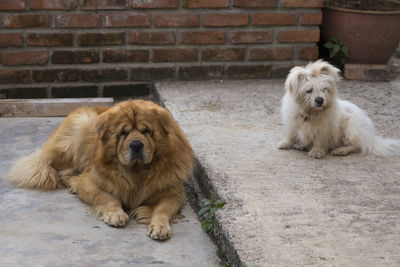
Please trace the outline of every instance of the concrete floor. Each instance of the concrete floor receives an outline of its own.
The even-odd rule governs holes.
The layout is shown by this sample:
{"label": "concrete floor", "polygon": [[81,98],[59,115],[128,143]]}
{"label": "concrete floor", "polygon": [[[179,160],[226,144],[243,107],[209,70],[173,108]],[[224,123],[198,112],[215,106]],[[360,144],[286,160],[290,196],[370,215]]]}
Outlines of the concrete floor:
{"label": "concrete floor", "polygon": [[0,118],[0,266],[156,266],[218,266],[219,260],[216,254],[216,247],[202,230],[200,223],[194,213],[188,205],[184,208],[182,214],[172,225],[173,236],[170,240],[163,242],[155,241],[146,236],[146,228],[132,219],[125,228],[115,228],[105,225],[102,221],[98,221],[89,206],[79,201],[75,195],[68,194],[66,190],[61,190],[49,192],[42,192],[17,189],[6,183],[3,179],[11,165],[17,158],[31,152],[40,147],[54,128],[61,122],[62,118]]}
{"label": "concrete floor", "polygon": [[[269,81],[190,82],[158,83],[157,87],[160,97],[187,135],[201,164],[204,168],[209,181],[202,181],[227,201],[225,207],[217,213],[216,235],[219,239],[219,243],[231,262],[240,266],[400,266],[400,157],[381,158],[371,155],[354,154],[344,157],[327,156],[324,160],[311,159],[305,152],[278,150],[277,145],[281,138],[282,126],[279,112],[280,100],[283,95],[283,80]],[[340,96],[353,102],[366,110],[375,123],[380,134],[400,138],[400,81],[389,83],[344,82],[340,87]]]}

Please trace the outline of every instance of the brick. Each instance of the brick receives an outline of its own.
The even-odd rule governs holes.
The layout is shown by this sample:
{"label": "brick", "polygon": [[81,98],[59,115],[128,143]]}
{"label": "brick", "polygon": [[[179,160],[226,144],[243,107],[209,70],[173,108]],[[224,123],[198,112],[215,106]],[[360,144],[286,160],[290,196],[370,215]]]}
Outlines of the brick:
{"label": "brick", "polygon": [[234,3],[234,7],[245,8],[266,8],[275,7],[275,0],[235,0]]}
{"label": "brick", "polygon": [[131,80],[134,81],[154,81],[170,79],[174,79],[175,77],[175,67],[142,67],[138,68],[135,68],[131,69]]}
{"label": "brick", "polygon": [[245,49],[243,48],[207,48],[209,49],[204,49],[202,52],[202,60],[205,61],[240,61],[244,60],[245,54]]}
{"label": "brick", "polygon": [[1,112],[0,116],[10,117],[17,116],[17,117],[24,116],[24,117],[31,116],[39,117],[42,116],[46,117],[51,116],[66,116],[76,109],[83,106],[87,107],[100,106],[111,106],[114,102],[112,98],[87,98],[83,99],[26,99],[22,100],[10,99],[1,101],[0,106]]}
{"label": "brick", "polygon": [[183,6],[183,7],[188,8],[224,8],[229,6],[229,0],[185,0]]}
{"label": "brick", "polygon": [[293,58],[293,49],[290,47],[274,47],[270,48],[254,48],[250,50],[250,60],[253,61],[262,61],[289,60]]}
{"label": "brick", "polygon": [[25,51],[21,52],[6,52],[2,54],[2,64],[5,65],[9,66],[24,65],[43,65],[47,63],[48,61],[48,52],[46,51]]}
{"label": "brick", "polygon": [[180,66],[179,69],[179,79],[184,80],[202,80],[219,79],[223,78],[224,70],[224,66]]}
{"label": "brick", "polygon": [[232,32],[231,35],[231,42],[234,44],[245,44],[264,43],[271,43],[272,41],[272,35],[270,31],[249,31],[243,32],[245,31],[241,32]]}
{"label": "brick", "polygon": [[80,0],[81,2],[81,8],[84,10],[89,10],[114,9],[127,9],[128,7],[128,1],[130,0]]}
{"label": "brick", "polygon": [[389,66],[385,65],[369,64],[351,64],[347,63],[344,67],[344,78],[352,80],[375,81],[389,81],[391,77],[391,72]]}
{"label": "brick", "polygon": [[25,0],[1,0],[0,3],[0,10],[12,11],[15,10],[24,10],[25,8]]}
{"label": "brick", "polygon": [[97,91],[97,86],[78,86],[74,87],[69,86],[71,87],[53,87],[51,91],[52,93],[52,97],[57,98],[83,98],[96,97],[98,96]]}
{"label": "brick", "polygon": [[51,57],[51,60],[53,64],[79,64],[98,63],[99,61],[99,53],[95,50],[86,50],[84,51],[53,51],[53,53]]}
{"label": "brick", "polygon": [[323,6],[323,0],[282,0],[281,3],[281,7],[296,8],[319,8]]}
{"label": "brick", "polygon": [[22,46],[23,42],[22,35],[17,33],[1,33],[0,36],[0,47],[20,46]]}
{"label": "brick", "polygon": [[150,9],[155,8],[178,8],[179,6],[179,0],[145,0],[147,1],[139,0],[132,0],[132,8]]}
{"label": "brick", "polygon": [[267,79],[271,77],[271,68],[270,66],[260,65],[235,65],[231,66],[227,66],[227,77],[231,79]]}
{"label": "brick", "polygon": [[116,97],[114,98],[123,97],[132,97],[145,96],[150,95],[151,87],[151,85],[147,83],[142,83],[144,84],[130,84],[118,85],[104,86],[103,91],[103,96],[108,97]]}
{"label": "brick", "polygon": [[35,82],[59,82],[78,81],[79,79],[79,71],[74,69],[43,69],[39,70],[33,70],[32,76],[32,80]]}
{"label": "brick", "polygon": [[103,62],[109,63],[120,62],[147,62],[149,59],[149,52],[146,50],[104,50],[103,53]]}
{"label": "brick", "polygon": [[204,14],[204,26],[214,27],[229,26],[245,26],[249,24],[249,15],[247,14],[243,14],[240,13],[236,14]]}
{"label": "brick", "polygon": [[316,13],[304,13],[301,15],[301,19],[300,21],[301,25],[320,25],[322,22],[322,12],[318,12]]}
{"label": "brick", "polygon": [[45,98],[47,97],[47,89],[44,87],[26,87],[24,88],[12,88],[0,89],[0,95],[4,95],[7,99],[16,99]]}
{"label": "brick", "polygon": [[5,28],[34,28],[49,27],[50,25],[50,19],[49,15],[26,14],[21,14],[19,15],[8,15],[3,17],[3,24]]}
{"label": "brick", "polygon": [[284,43],[305,42],[318,42],[319,40],[320,33],[319,29],[314,29],[316,30],[291,30],[283,31],[279,32],[278,36],[277,38],[279,42]]}
{"label": "brick", "polygon": [[297,17],[295,14],[285,13],[256,13],[258,14],[254,14],[254,20],[253,24],[256,25],[296,25],[297,23]]}
{"label": "brick", "polygon": [[75,28],[77,27],[82,28],[86,28],[101,27],[102,25],[102,18],[100,14],[62,14],[56,16],[56,27],[65,28]]}
{"label": "brick", "polygon": [[131,14],[129,13],[112,13],[114,14],[109,14],[105,15],[105,27],[138,27],[149,26],[150,24],[150,15],[142,13]]}
{"label": "brick", "polygon": [[82,33],[78,35],[78,44],[81,46],[98,46],[117,45],[121,45],[125,44],[125,34],[122,32],[117,32],[115,33]]}
{"label": "brick", "polygon": [[176,49],[170,48],[172,49],[154,49],[153,54],[153,61],[156,62],[191,62],[198,61],[198,50],[196,49]]}
{"label": "brick", "polygon": [[180,36],[181,42],[181,43],[186,44],[197,44],[195,45],[202,44],[223,44],[225,40],[225,32],[223,31],[207,31],[205,32],[182,32]]}
{"label": "brick", "polygon": [[73,35],[70,33],[28,33],[27,36],[26,41],[27,45],[32,46],[72,46],[73,44]]}
{"label": "brick", "polygon": [[313,60],[317,59],[319,55],[319,51],[318,47],[301,47],[297,48],[297,54],[299,59],[309,60]]}
{"label": "brick", "polygon": [[175,33],[173,32],[131,32],[130,35],[130,43],[132,44],[153,45],[157,45],[174,44],[175,42]]}
{"label": "brick", "polygon": [[289,64],[290,65],[284,64],[286,65],[273,65],[272,68],[272,74],[271,78],[279,79],[283,79],[286,78],[289,72],[295,65]]}
{"label": "brick", "polygon": [[50,0],[52,1],[46,0],[30,0],[30,2],[29,6],[31,10],[72,10],[76,8],[77,6],[77,0]]}
{"label": "brick", "polygon": [[195,27],[200,26],[200,16],[197,14],[156,14],[154,17],[154,24],[159,27]]}
{"label": "brick", "polygon": [[29,70],[0,70],[0,84],[20,83],[29,83],[30,81],[30,74]]}
{"label": "brick", "polygon": [[94,82],[114,81],[118,81],[127,80],[128,78],[128,74],[127,70],[112,68],[114,69],[107,69],[89,70],[81,71],[81,78],[83,81]]}

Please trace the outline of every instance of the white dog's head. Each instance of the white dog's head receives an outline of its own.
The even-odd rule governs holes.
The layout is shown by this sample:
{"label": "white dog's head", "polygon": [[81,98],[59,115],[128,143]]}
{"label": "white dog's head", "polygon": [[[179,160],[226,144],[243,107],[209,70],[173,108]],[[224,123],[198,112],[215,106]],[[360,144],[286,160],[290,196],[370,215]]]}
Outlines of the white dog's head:
{"label": "white dog's head", "polygon": [[285,83],[285,90],[294,96],[298,105],[306,114],[313,113],[318,113],[330,107],[335,99],[337,90],[335,84],[341,80],[339,73],[341,71],[328,63],[321,60],[309,64],[305,67],[295,67],[290,70]]}

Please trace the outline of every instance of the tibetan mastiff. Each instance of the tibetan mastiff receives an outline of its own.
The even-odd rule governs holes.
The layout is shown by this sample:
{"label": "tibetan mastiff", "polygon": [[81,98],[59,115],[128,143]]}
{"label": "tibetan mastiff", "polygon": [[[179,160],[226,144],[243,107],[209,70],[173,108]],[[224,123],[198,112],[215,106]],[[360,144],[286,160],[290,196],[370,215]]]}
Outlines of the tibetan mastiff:
{"label": "tibetan mastiff", "polygon": [[139,222],[148,224],[148,233],[151,238],[161,240],[168,239],[171,235],[170,221],[183,206],[185,199],[183,182],[191,173],[194,160],[192,150],[182,131],[167,110],[152,102],[141,100],[124,101],[112,107],[80,108],[71,113],[53,133],[41,149],[19,160],[10,171],[8,179],[18,187],[43,190],[49,190],[66,187],[72,193],[76,193],[81,200],[93,206],[99,218],[109,225],[117,227],[126,226],[130,214]]}

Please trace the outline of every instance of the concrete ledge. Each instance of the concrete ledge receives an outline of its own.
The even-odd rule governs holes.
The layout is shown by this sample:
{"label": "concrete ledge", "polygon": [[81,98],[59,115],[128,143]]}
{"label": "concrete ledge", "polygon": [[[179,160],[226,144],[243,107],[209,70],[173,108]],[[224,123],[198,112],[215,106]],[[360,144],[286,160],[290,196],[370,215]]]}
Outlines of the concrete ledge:
{"label": "concrete ledge", "polygon": [[100,106],[111,106],[114,102],[114,98],[63,98],[59,99],[10,99],[0,100],[0,117],[43,117],[66,116],[75,109],[79,107]]}

